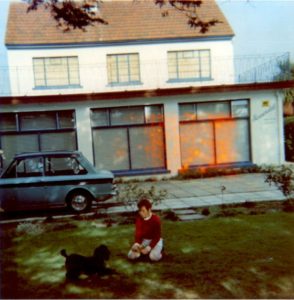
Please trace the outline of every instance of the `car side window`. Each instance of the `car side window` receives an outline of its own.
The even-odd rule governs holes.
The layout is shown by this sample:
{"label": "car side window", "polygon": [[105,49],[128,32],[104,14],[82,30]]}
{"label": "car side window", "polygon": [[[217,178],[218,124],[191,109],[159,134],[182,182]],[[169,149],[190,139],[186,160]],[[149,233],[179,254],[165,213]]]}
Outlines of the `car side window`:
{"label": "car side window", "polygon": [[42,157],[35,157],[33,158],[29,158],[23,159],[18,161],[16,168],[16,177],[20,178],[25,177],[35,177],[42,176],[43,174],[43,161]]}
{"label": "car side window", "polygon": [[45,167],[46,165],[45,174],[47,176],[59,176],[76,175],[80,175],[85,174],[88,172],[86,170],[79,162],[75,157],[71,157],[65,156],[67,157],[47,157],[46,160]]}

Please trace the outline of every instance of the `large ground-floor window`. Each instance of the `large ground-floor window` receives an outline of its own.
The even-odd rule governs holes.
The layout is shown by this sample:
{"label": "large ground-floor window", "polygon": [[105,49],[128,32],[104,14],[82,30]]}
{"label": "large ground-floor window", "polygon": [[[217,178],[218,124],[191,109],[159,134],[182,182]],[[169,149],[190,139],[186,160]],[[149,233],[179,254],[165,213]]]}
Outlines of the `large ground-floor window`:
{"label": "large ground-floor window", "polygon": [[228,164],[232,163],[249,162],[250,160],[249,105],[248,100],[236,100],[232,101],[212,102],[179,104],[180,118],[180,132],[181,156],[182,166],[187,167],[205,165]]}
{"label": "large ground-floor window", "polygon": [[163,110],[161,105],[153,105],[151,106],[127,107],[113,108],[93,109],[91,115],[92,130],[95,164],[97,168],[108,169],[114,171],[115,173],[154,169],[166,169],[165,154],[164,127],[163,122]]}
{"label": "large ground-floor window", "polygon": [[4,166],[8,164],[15,155],[24,152],[26,152],[60,150],[77,150],[77,144],[75,114],[73,110],[67,110],[65,111],[41,112],[4,113],[0,113],[0,147],[4,152],[5,160]]}

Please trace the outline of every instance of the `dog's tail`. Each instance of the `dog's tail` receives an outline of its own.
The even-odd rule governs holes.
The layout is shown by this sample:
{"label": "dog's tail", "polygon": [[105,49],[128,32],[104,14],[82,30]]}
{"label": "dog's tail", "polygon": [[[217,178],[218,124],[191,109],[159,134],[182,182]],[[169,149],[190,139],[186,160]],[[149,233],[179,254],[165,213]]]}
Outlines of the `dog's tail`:
{"label": "dog's tail", "polygon": [[62,249],[60,252],[61,255],[65,257],[69,257],[68,256],[65,249]]}

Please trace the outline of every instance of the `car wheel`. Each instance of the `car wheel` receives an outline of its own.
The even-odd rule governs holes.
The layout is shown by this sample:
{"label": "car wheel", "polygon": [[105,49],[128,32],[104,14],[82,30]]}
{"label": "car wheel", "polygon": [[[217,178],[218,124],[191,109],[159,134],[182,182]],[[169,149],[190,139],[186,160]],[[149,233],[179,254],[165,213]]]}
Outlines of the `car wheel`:
{"label": "car wheel", "polygon": [[84,192],[76,192],[72,194],[71,194],[68,201],[68,206],[72,211],[77,212],[83,212],[90,209],[91,207],[91,198]]}

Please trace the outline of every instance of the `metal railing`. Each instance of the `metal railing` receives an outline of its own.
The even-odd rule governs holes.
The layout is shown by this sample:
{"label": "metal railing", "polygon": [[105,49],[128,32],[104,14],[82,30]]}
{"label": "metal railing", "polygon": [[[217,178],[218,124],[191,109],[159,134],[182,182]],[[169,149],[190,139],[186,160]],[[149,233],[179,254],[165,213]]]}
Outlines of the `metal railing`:
{"label": "metal railing", "polygon": [[241,57],[236,57],[235,61],[236,83],[249,83],[268,82],[283,81],[291,79],[290,55],[289,53],[285,53],[281,55],[264,55]]}

